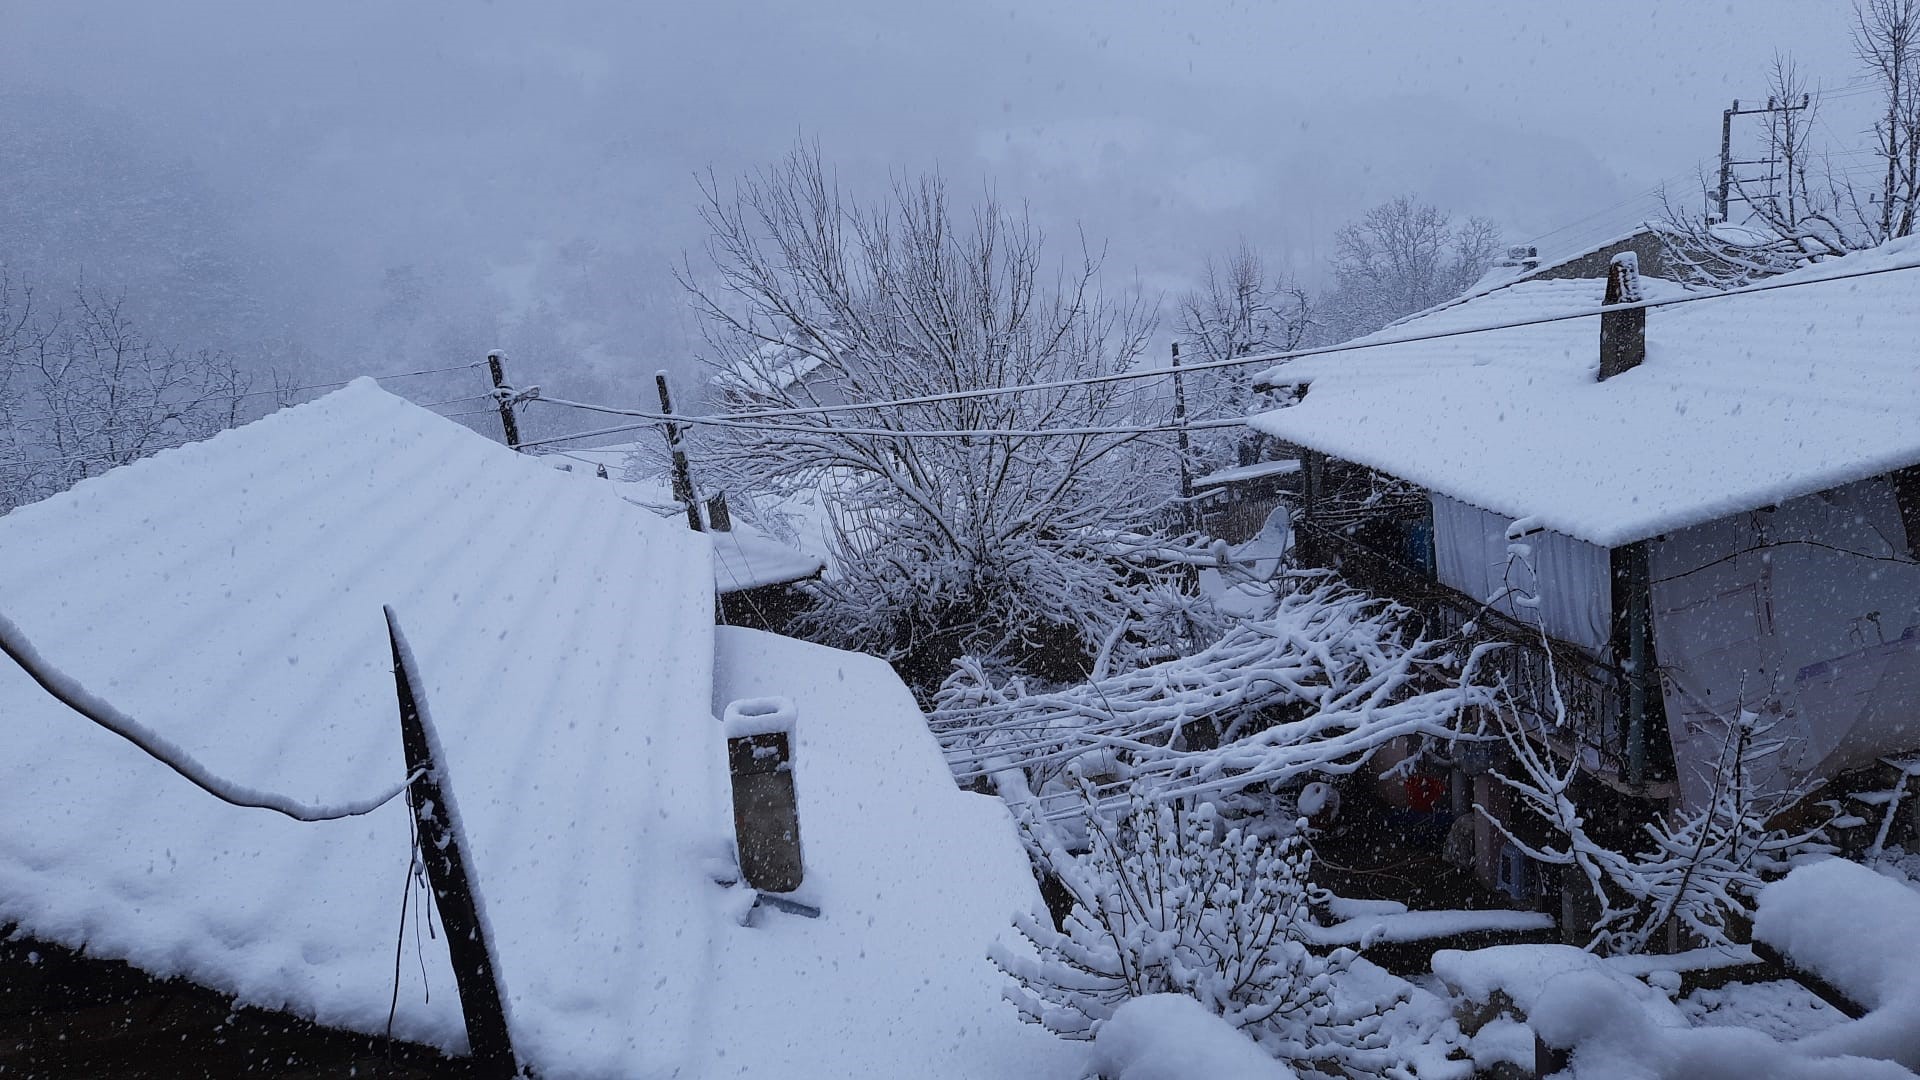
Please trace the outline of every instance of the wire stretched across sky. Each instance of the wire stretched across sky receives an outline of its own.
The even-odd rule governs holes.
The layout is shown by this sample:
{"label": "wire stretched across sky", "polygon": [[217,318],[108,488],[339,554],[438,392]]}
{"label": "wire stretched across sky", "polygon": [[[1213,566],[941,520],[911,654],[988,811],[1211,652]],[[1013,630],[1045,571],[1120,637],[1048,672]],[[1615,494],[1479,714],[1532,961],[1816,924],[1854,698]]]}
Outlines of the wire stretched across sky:
{"label": "wire stretched across sky", "polygon": [[[808,428],[719,417],[696,417],[622,410],[618,414],[643,418],[636,422],[544,439],[524,440],[516,445],[522,449],[550,446],[559,443],[644,429],[668,423],[693,423],[726,429],[768,431],[789,434],[816,432],[838,436],[857,436],[887,438],[995,438],[1090,437],[1114,435],[1144,435],[1230,428],[1244,426],[1242,418],[1227,418],[1179,424],[1091,426],[1023,429],[970,428],[966,429],[910,429],[834,427],[830,428]],[[542,397],[534,400],[561,406],[613,412],[611,408]]]}
{"label": "wire stretched across sky", "polygon": [[[300,393],[309,390],[343,387],[354,379],[348,379],[289,387],[277,387],[231,395],[235,400],[259,396]],[[374,376],[370,376],[380,381],[468,370],[484,366],[484,360],[470,363]]]}
{"label": "wire stretched across sky", "polygon": [[[1166,379],[1175,373],[1173,368],[1151,368],[996,387],[983,387],[906,398],[749,411],[724,415],[672,414],[544,397],[529,400],[605,414],[634,417],[645,422],[522,442],[522,446],[547,445],[628,431],[662,423],[755,429],[761,421],[899,408],[1146,379]],[[1663,308],[1920,269],[1920,263],[1905,263],[1805,279],[1764,281],[1743,287],[1521,318],[1416,334],[1184,364],[1179,369],[1181,374],[1259,365],[1272,366],[1294,359],[1362,351],[1386,346],[1459,338],[1479,334],[1595,317],[1608,312]],[[1150,433],[1180,431],[1180,424],[1154,427],[1043,429],[1028,432],[973,429],[926,431],[880,428],[847,428],[815,429],[826,433],[898,438]],[[1243,419],[1201,422],[1208,426],[1227,427],[1243,424]],[[769,425],[780,431],[809,430],[791,425]]]}

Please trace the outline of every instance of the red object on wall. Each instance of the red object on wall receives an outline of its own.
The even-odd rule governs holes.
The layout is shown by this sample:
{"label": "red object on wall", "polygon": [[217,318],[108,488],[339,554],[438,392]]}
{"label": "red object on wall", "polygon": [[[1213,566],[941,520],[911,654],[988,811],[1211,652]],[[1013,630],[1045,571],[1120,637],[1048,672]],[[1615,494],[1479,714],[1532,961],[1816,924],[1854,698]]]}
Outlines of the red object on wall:
{"label": "red object on wall", "polygon": [[1404,784],[1409,809],[1421,813],[1432,813],[1440,809],[1448,793],[1447,783],[1438,776],[1428,773],[1414,773],[1406,778]]}

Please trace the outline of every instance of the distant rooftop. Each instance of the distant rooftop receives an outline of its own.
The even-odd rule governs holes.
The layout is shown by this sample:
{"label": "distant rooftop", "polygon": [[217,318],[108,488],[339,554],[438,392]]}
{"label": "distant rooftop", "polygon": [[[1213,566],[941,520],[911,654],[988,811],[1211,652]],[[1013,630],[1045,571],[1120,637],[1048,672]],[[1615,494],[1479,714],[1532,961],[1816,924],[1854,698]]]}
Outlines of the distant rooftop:
{"label": "distant rooftop", "polygon": [[[1496,513],[1537,519],[1544,527],[1610,547],[1920,462],[1920,271],[1830,282],[1821,279],[1860,270],[1920,265],[1920,245],[1910,238],[1773,279],[1805,286],[1648,311],[1648,357],[1640,367],[1598,383],[1599,316],[1423,341],[1399,339],[1599,307],[1604,283],[1581,279],[1519,282],[1397,325],[1355,343],[1377,347],[1295,359],[1260,374],[1258,382],[1312,386],[1302,403],[1252,417],[1251,426],[1292,442],[1389,473]],[[1679,285],[1646,278],[1648,299],[1679,295]]]}

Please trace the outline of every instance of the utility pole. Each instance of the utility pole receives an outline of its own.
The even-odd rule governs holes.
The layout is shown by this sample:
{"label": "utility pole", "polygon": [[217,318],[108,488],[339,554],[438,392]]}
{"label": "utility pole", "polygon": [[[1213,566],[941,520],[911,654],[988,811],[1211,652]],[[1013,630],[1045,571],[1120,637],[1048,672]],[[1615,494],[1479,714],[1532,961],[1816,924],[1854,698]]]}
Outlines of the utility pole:
{"label": "utility pole", "polygon": [[[1187,428],[1187,412],[1183,378],[1180,367],[1180,347],[1177,341],[1171,344],[1171,358],[1175,401],[1174,405],[1179,474],[1179,485],[1184,531],[1188,533],[1198,532],[1199,526],[1197,507],[1193,499],[1193,489],[1189,463],[1190,453],[1190,437]],[[1191,563],[1182,567],[1182,577],[1188,592],[1197,595],[1199,591],[1199,569]]]}
{"label": "utility pole", "polygon": [[487,360],[492,383],[495,389],[494,396],[497,404],[506,443],[509,448],[518,451],[520,447],[520,435],[510,398],[507,392],[508,386],[504,375],[503,354],[497,350],[488,353]]}
{"label": "utility pole", "polygon": [[1193,500],[1193,491],[1189,465],[1190,455],[1190,437],[1187,428],[1187,412],[1183,378],[1180,366],[1180,347],[1178,341],[1171,344],[1171,359],[1174,394],[1174,414],[1177,431],[1176,435],[1179,461],[1179,479],[1185,529],[1191,533],[1198,528]]}
{"label": "utility pole", "polygon": [[1721,223],[1727,222],[1731,175],[1731,131],[1733,117],[1739,113],[1739,99],[1734,99],[1731,108],[1723,111],[1723,124],[1720,154],[1720,165],[1718,195],[1719,215]]}
{"label": "utility pole", "polygon": [[[1756,159],[1736,160],[1732,157],[1732,125],[1735,117],[1743,115],[1779,114],[1786,120],[1788,147],[1793,139],[1791,124],[1792,113],[1811,108],[1810,96],[1803,94],[1798,104],[1790,104],[1784,99],[1770,97],[1765,107],[1742,109],[1738,98],[1723,113],[1718,199],[1721,222],[1729,222],[1729,205],[1733,198],[1731,192],[1734,182],[1733,168],[1742,165],[1768,165],[1767,181],[1773,181],[1779,178],[1775,171],[1782,165],[1781,157],[1773,155],[1774,147],[1770,147],[1770,156]],[[1788,172],[1790,215],[1793,194],[1790,162]],[[1752,198],[1743,194],[1738,199],[1752,203]]]}
{"label": "utility pole", "polygon": [[[704,531],[700,508],[682,438],[682,426],[669,420],[664,425],[673,468],[672,489],[674,497],[685,505],[690,526],[696,532]],[[674,415],[666,370],[656,371],[656,384],[662,413],[669,417]]]}

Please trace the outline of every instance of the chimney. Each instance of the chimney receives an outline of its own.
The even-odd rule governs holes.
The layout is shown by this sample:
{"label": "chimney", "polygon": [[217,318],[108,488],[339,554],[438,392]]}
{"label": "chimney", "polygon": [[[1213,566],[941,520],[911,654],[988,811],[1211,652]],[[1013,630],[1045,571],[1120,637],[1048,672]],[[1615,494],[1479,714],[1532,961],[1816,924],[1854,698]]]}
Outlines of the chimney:
{"label": "chimney", "polygon": [[[1602,311],[1601,323],[1600,360],[1598,379],[1603,381],[1640,365],[1646,355],[1646,308],[1633,308],[1620,311]],[[1625,251],[1612,256],[1603,307],[1640,302],[1643,298],[1635,252]]]}

